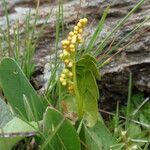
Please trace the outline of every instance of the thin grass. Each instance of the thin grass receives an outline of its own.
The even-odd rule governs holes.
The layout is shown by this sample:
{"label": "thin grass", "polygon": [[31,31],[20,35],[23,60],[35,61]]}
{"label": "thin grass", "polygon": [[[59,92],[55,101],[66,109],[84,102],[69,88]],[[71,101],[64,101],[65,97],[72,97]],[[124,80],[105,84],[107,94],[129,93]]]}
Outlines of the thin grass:
{"label": "thin grass", "polygon": [[58,70],[60,66],[60,62],[58,60],[58,50],[59,50],[58,48],[60,40],[60,32],[63,38],[64,34],[64,23],[63,8],[63,0],[59,0],[58,11],[57,9],[56,20],[56,31],[55,46],[55,54],[54,63],[54,68],[52,63],[51,65],[51,75],[48,81],[48,83],[45,94],[47,98],[48,96],[49,98],[51,92],[51,97],[54,97],[55,93],[55,89],[56,91],[55,87],[57,86],[57,78]]}
{"label": "thin grass", "polygon": [[7,37],[8,49],[8,53],[9,57],[12,57],[12,50],[11,45],[10,32],[10,24],[9,20],[8,11],[7,4],[5,0],[3,0],[4,7],[6,20],[7,26]]}
{"label": "thin grass", "polygon": [[[24,39],[22,39],[20,31],[20,27],[21,25],[18,20],[16,24],[17,25],[14,29],[14,33],[13,38],[11,38],[10,31],[10,22],[8,13],[7,4],[5,0],[3,0],[4,7],[5,9],[5,13],[7,26],[7,30],[6,34],[1,28],[1,33],[5,39],[1,39],[3,40],[0,42],[4,43],[6,41],[8,45],[8,56],[14,58],[21,67],[28,78],[30,78],[32,74],[34,71],[34,67],[33,56],[35,52],[36,48],[36,45],[39,38],[43,32],[47,24],[51,14],[51,12],[50,12],[42,26],[40,30],[37,34],[35,34],[36,30],[36,25],[39,18],[39,12],[40,0],[37,0],[37,3],[35,16],[32,24],[31,19],[32,19],[31,14],[31,9],[29,9],[29,10],[26,14],[24,25],[23,25],[25,29],[25,35]],[[22,45],[26,45],[22,48],[24,48],[23,55],[20,49]],[[2,48],[2,45],[1,46]]]}
{"label": "thin grass", "polygon": [[[25,43],[25,51],[23,60],[22,65],[23,70],[27,77],[30,78],[31,73],[31,69],[33,65],[33,62],[30,61],[31,55],[33,54],[31,54],[33,50],[31,50],[31,45],[32,47],[31,43],[30,32],[30,26],[31,12],[31,8],[27,14],[26,13],[25,28],[25,40],[26,38]],[[30,66],[27,65],[31,64],[30,65]]]}
{"label": "thin grass", "polygon": [[130,32],[126,35],[114,46],[109,49],[107,55],[111,53],[119,47],[124,41],[128,39],[136,32],[137,32],[138,29],[142,28],[146,21],[147,22],[150,18],[150,17],[146,17],[143,21],[135,26],[131,32]]}
{"label": "thin grass", "polygon": [[[131,119],[130,121],[137,124],[138,125],[139,125],[148,129],[150,128],[150,125],[142,122],[140,122],[134,119]],[[116,114],[111,112],[106,111],[102,109],[99,109],[100,112],[106,114],[113,116],[117,115]],[[119,118],[125,120],[126,122],[127,118],[126,117],[119,115]]]}
{"label": "thin grass", "polygon": [[92,37],[91,38],[91,39],[88,44],[88,45],[84,51],[84,53],[88,53],[91,52],[98,37],[103,29],[106,18],[109,11],[109,7],[108,7],[105,9],[100,21],[99,22],[95,31]]}
{"label": "thin grass", "polygon": [[57,64],[58,50],[59,39],[60,25],[60,15],[61,17],[60,8],[60,4],[59,2],[58,12],[57,10],[56,19],[56,36],[55,49],[55,61],[54,65],[56,66]]}
{"label": "thin grass", "polygon": [[61,26],[62,36],[61,36],[64,40],[64,35],[65,37],[64,32],[65,34],[64,27],[64,6],[63,8],[64,4],[63,6],[64,2],[63,0],[60,0],[60,10],[61,14],[60,12],[61,18]]}
{"label": "thin grass", "polygon": [[55,41],[56,39],[55,46],[55,61],[54,65],[56,66],[57,65],[58,55],[58,48],[60,37],[59,36],[61,32],[62,37],[63,39],[64,33],[64,22],[63,7],[63,0],[59,0],[58,8],[56,16],[56,36]]}
{"label": "thin grass", "polygon": [[[55,68],[51,70],[52,74],[48,82],[48,86],[46,91],[45,96],[46,99],[48,104],[51,105],[48,100],[49,95],[56,96],[57,94],[56,90],[57,84],[56,76],[59,65],[60,65],[57,59],[58,57],[58,46],[60,37],[59,36],[62,31],[62,36],[64,36],[64,26],[63,5],[63,0],[61,0],[60,2],[59,0],[59,5],[57,14],[56,31],[55,55]],[[25,53],[25,58],[24,62],[22,62],[23,67],[24,65],[25,72],[28,77],[32,74],[33,68],[28,68],[28,65],[31,65],[34,52],[35,52],[35,46],[38,38],[36,38],[36,42],[32,43],[33,38],[34,40],[34,35],[38,18],[38,10],[40,2],[40,0],[38,0],[36,11],[36,16],[33,25],[33,26],[30,30],[30,21],[31,17],[30,10],[26,17],[26,23],[25,21],[26,27],[26,43],[27,53]],[[117,105],[116,114],[112,114],[116,117],[115,123],[115,127],[116,129],[119,125],[119,118],[122,118],[126,120],[126,130],[130,121],[137,123],[139,125],[149,128],[150,126],[137,121],[130,118],[131,95],[132,94],[131,90],[132,86],[132,73],[130,73],[128,92],[128,99],[127,106],[126,117],[119,116],[119,103],[117,103]],[[97,50],[95,51],[94,56],[98,56],[100,52],[104,49],[111,39],[112,35],[116,32],[116,30],[120,28],[134,11],[145,1],[141,0],[129,13],[126,17],[122,19],[119,23],[113,30],[105,39],[99,46]],[[87,47],[84,52],[85,53],[91,53],[95,43],[97,39],[103,28],[107,14],[108,14],[108,8],[107,8],[104,13]],[[52,139],[57,133],[61,127],[65,120],[65,117],[58,125],[52,133],[48,137],[44,137],[43,133],[41,131],[41,126],[39,125],[38,133],[39,131],[41,138],[45,139],[42,145],[40,149],[45,149],[46,145],[50,145],[51,149],[54,149],[51,144]],[[18,25],[16,31],[15,29],[16,34],[14,38],[15,40],[15,47],[16,49],[15,54],[15,58],[19,63],[21,60],[19,38],[19,27]],[[120,46],[124,40],[128,38],[144,24],[140,24],[133,30],[122,39],[118,44],[113,47],[110,46],[107,54],[116,49]],[[28,115],[32,117],[37,118],[38,114],[39,113],[35,111],[33,104],[33,111],[29,105],[28,100],[25,99],[26,110]],[[82,126],[83,120],[82,120],[79,125],[77,129],[77,133],[79,134]],[[66,92],[64,95],[59,91],[59,100],[66,96]],[[148,101],[146,101],[140,105],[134,113],[134,116],[137,112],[137,111]],[[11,55],[11,49],[9,46],[9,55]],[[9,18],[8,20],[7,31],[9,28]],[[8,34],[7,36],[7,40],[8,44],[10,42],[8,38]],[[44,26],[41,27],[43,27],[40,33],[40,35],[43,31]],[[85,145],[81,140],[81,144]],[[39,124],[39,123],[36,118],[37,123]],[[119,53],[117,51],[117,53],[115,55]],[[46,22],[48,21],[47,19]]]}
{"label": "thin grass", "polygon": [[[150,30],[148,29],[143,30],[142,32],[138,32],[135,36],[136,37],[131,38],[133,39],[131,40],[125,45],[121,48],[118,48],[118,51],[107,59],[105,58],[108,54],[105,54],[106,56],[103,55],[99,58],[97,59],[99,60],[98,63],[98,68],[102,68],[103,67],[112,61],[115,56],[116,58],[116,54],[117,55],[123,51],[130,45],[134,42],[145,33]],[[107,52],[109,53],[109,51]]]}
{"label": "thin grass", "polygon": [[141,108],[147,103],[150,101],[150,98],[148,97],[136,108],[132,114],[132,117],[136,115]]}
{"label": "thin grass", "polygon": [[150,135],[148,138],[148,142],[145,146],[143,150],[148,150],[148,148],[150,145]]}
{"label": "thin grass", "polygon": [[131,113],[130,115],[131,111],[131,101],[132,87],[132,73],[130,72],[129,78],[128,91],[128,96],[127,105],[126,112],[126,116],[125,129],[127,130],[129,126],[129,124],[131,117]]}
{"label": "thin grass", "polygon": [[116,135],[116,133],[118,129],[119,123],[119,101],[117,101],[117,105],[116,109],[115,118],[114,131],[114,138]]}
{"label": "thin grass", "polygon": [[56,79],[56,74],[60,64],[58,64],[54,67],[51,66],[51,75],[48,81],[48,83],[45,93],[46,97],[47,95],[48,97],[49,93],[51,93],[51,92],[54,87],[56,82],[57,82]]}
{"label": "thin grass", "polygon": [[38,0],[37,3],[36,9],[36,13],[35,17],[31,30],[30,29],[31,12],[31,10],[30,8],[29,12],[26,16],[26,40],[27,38],[26,45],[27,50],[26,48],[26,50],[25,57],[23,65],[24,67],[24,71],[27,77],[30,78],[30,77],[34,71],[33,55],[34,55],[35,50],[35,46],[36,45],[32,44],[32,40],[34,39],[35,29],[36,31],[36,26],[39,14],[39,10],[40,0]]}
{"label": "thin grass", "polygon": [[15,51],[14,49],[14,58],[18,63],[19,65],[21,62],[21,58],[20,45],[19,38],[20,40],[19,29],[19,22],[18,20],[16,29],[14,29],[14,43],[15,41],[14,47]]}
{"label": "thin grass", "polygon": [[80,122],[78,127],[77,130],[78,135],[79,135],[82,128],[83,122],[83,118]]}
{"label": "thin grass", "polygon": [[[102,67],[104,65],[101,65],[110,54],[120,48],[118,47],[126,40],[130,38],[132,37],[130,36],[134,36],[133,35],[136,31],[138,34],[138,30],[143,27],[144,23],[148,21],[150,18],[150,17],[146,17],[143,21],[134,27],[132,31],[125,35],[116,45],[112,46],[115,40],[115,37],[110,44],[108,49],[105,51],[103,55],[99,56],[97,60],[98,60],[98,65]],[[122,51],[128,46],[124,46],[121,50]],[[130,44],[134,41],[136,40],[131,39],[133,40],[129,41]],[[139,35],[141,36],[140,33]],[[128,43],[127,45],[129,45]]]}
{"label": "thin grass", "polygon": [[123,25],[134,12],[141,6],[144,1],[145,0],[140,0],[140,2],[126,15],[113,29],[106,37],[103,41],[94,52],[94,56],[97,57],[103,49],[104,49],[111,39],[114,33]]}

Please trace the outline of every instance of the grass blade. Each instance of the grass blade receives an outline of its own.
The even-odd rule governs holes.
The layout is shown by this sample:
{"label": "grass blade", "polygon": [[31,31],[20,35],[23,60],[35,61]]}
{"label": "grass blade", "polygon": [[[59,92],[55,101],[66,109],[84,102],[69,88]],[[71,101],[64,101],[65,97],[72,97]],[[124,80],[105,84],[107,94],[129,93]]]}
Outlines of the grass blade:
{"label": "grass blade", "polygon": [[127,103],[126,116],[126,122],[125,127],[127,130],[128,126],[130,119],[130,112],[131,104],[131,100],[132,86],[132,74],[130,71],[129,80],[128,93],[128,99]]}
{"label": "grass blade", "polygon": [[109,7],[107,7],[104,12],[101,18],[101,19],[98,24],[96,29],[88,45],[84,52],[85,53],[87,53],[91,51],[96,41],[104,26],[105,20],[107,15],[109,11]]}
{"label": "grass blade", "polygon": [[145,0],[141,0],[127,15],[118,23],[112,31],[112,32],[109,33],[104,40],[99,46],[94,53],[94,56],[98,56],[99,53],[105,48],[113,34],[122,26],[133,13],[134,12],[138,9],[136,8],[139,8],[140,4],[141,6],[142,4],[144,1]]}

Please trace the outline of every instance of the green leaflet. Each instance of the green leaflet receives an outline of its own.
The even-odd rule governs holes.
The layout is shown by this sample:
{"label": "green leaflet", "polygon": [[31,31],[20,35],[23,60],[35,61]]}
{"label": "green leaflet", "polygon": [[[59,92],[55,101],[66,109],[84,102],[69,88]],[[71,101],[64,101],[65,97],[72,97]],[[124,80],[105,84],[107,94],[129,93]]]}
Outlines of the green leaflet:
{"label": "green leaflet", "polygon": [[4,101],[0,99],[0,128],[1,128],[7,124],[13,117],[13,116],[7,105]]}
{"label": "green leaflet", "polygon": [[92,126],[97,122],[98,116],[98,107],[97,100],[99,96],[99,94],[96,82],[94,77],[91,71],[88,70],[81,75],[77,77],[78,84],[78,88],[81,99],[83,104],[84,120],[86,120],[88,126]]}
{"label": "green leaflet", "polygon": [[95,125],[98,119],[98,107],[97,100],[99,97],[99,92],[98,87],[96,81],[96,79],[100,79],[100,76],[95,63],[96,63],[96,60],[92,57],[90,55],[86,55],[78,61],[76,65],[77,85],[80,96],[80,101],[82,108],[82,110],[84,115],[84,119],[86,122],[88,124],[86,125],[91,127]]}
{"label": "green leaflet", "polygon": [[[31,126],[27,123],[16,117],[14,117],[9,109],[8,105],[2,100],[0,98],[0,150],[9,150],[19,142],[19,141],[28,136],[34,135],[36,134],[36,130],[33,128],[38,126],[37,125],[35,122],[31,122]],[[35,127],[32,127],[33,125]]]}
{"label": "green leaflet", "polygon": [[142,131],[139,125],[136,124],[131,122],[129,125],[128,132],[129,137],[132,138],[139,138],[141,134]]}
{"label": "green leaflet", "polygon": [[28,112],[25,107],[24,98],[25,97],[29,104],[34,115],[34,119],[36,120],[40,120],[42,117],[44,111],[44,107],[43,103],[41,99],[31,85],[18,65],[13,59],[9,58],[4,58],[0,64],[0,84],[3,91],[9,103],[15,112],[20,114],[27,118],[29,121],[30,119],[26,116],[28,116]]}
{"label": "green leaflet", "polygon": [[88,54],[84,55],[82,58],[86,59],[86,60],[94,62],[95,65],[97,62],[95,58]]}
{"label": "green leaflet", "polygon": [[97,123],[93,126],[94,127],[89,128],[85,125],[83,124],[80,134],[80,136],[81,140],[85,143],[86,147],[82,145],[82,149],[85,150],[108,150],[110,146],[114,143],[114,139],[111,134],[107,128],[101,121],[101,119],[98,119]]}
{"label": "green leaflet", "polygon": [[1,129],[0,130],[0,150],[9,150],[19,142],[19,141],[28,136],[36,135],[37,131],[36,129],[37,127],[37,123],[33,122],[31,122],[29,123],[33,126],[31,126],[27,123],[20,119],[16,117],[14,118],[10,121]]}
{"label": "green leaflet", "polygon": [[46,139],[41,147],[41,150],[43,149],[46,150],[66,150],[80,150],[80,142],[79,137],[75,129],[67,119],[59,112],[53,108],[47,108],[46,112],[45,112],[43,121],[44,125],[44,135]]}
{"label": "green leaflet", "polygon": [[[76,68],[77,73],[81,73],[79,72],[82,71],[83,68],[85,70],[89,69],[87,70],[90,70],[92,72],[96,79],[100,80],[100,76],[99,71],[97,68],[96,63],[96,59],[93,57],[89,55],[84,55],[79,61],[78,60],[76,64],[77,68],[77,69]],[[79,68],[82,70],[79,71],[78,69]]]}

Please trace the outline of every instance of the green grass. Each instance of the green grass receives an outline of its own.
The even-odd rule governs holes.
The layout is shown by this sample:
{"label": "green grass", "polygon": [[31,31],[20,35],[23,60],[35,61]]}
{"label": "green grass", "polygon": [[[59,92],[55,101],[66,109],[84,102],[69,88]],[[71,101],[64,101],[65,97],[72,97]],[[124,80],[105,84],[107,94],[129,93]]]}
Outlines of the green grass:
{"label": "green grass", "polygon": [[140,1],[127,15],[122,19],[121,20],[106,37],[100,44],[96,50],[94,52],[94,56],[98,56],[101,51],[103,50],[111,39],[113,35],[117,30],[121,28],[121,27],[128,19],[137,9],[137,8],[141,7],[140,6],[144,1],[145,0],[140,0]]}
{"label": "green grass", "polygon": [[[129,72],[128,95],[125,106],[118,102],[117,101],[116,110],[109,112],[100,108],[100,114],[94,111],[98,110],[97,101],[99,94],[96,82],[99,78],[99,73],[100,69],[111,61],[114,57],[128,46],[132,40],[124,44],[126,40],[132,37],[142,29],[145,22],[149,20],[149,16],[136,25],[134,29],[123,37],[119,42],[114,45],[112,39],[114,35],[136,10],[140,7],[144,0],[142,0],[123,18],[121,20],[98,46],[96,50],[92,50],[95,48],[95,44],[104,27],[106,19],[110,9],[109,5],[104,11],[103,15],[98,23],[94,33],[87,44],[83,43],[83,46],[77,52],[73,69],[74,79],[75,84],[78,95],[71,95],[64,86],[63,87],[59,81],[59,75],[63,68],[62,63],[58,58],[59,44],[61,40],[65,38],[63,0],[59,0],[56,17],[55,40],[55,57],[51,65],[51,75],[48,81],[47,87],[43,95],[39,95],[28,82],[34,71],[34,65],[33,58],[39,39],[42,35],[45,27],[47,27],[51,13],[46,18],[38,33],[36,31],[39,18],[39,12],[40,0],[38,0],[34,20],[31,15],[31,9],[26,15],[24,26],[25,35],[22,38],[20,23],[16,21],[16,27],[13,36],[10,33],[10,24],[6,1],[4,1],[5,13],[7,24],[7,30],[6,34],[1,28],[0,32],[3,36],[0,39],[0,45],[1,51],[6,51],[2,44],[5,40],[7,44],[7,55],[9,58],[4,57],[0,64],[0,87],[3,91],[7,100],[7,105],[13,113],[13,117],[11,121],[17,118],[22,120],[19,126],[29,125],[26,134],[23,130],[19,131],[17,127],[17,122],[13,123],[15,124],[14,129],[19,132],[19,135],[12,136],[13,129],[9,127],[7,128],[10,142],[11,142],[14,150],[16,149],[16,144],[12,144],[16,138],[23,139],[24,144],[18,143],[19,149],[26,149],[27,145],[32,141],[41,150],[56,150],[61,148],[63,150],[79,150],[83,149],[96,150],[130,150],[134,148],[148,150],[150,145],[150,97],[145,97],[143,93],[134,93],[132,83],[134,76]],[[0,130],[0,144],[3,141],[7,142],[3,135],[7,134],[2,132]],[[102,112],[109,116],[108,119],[101,117]],[[22,56],[21,44],[24,44],[24,51]],[[32,133],[33,130],[35,135],[31,137],[27,136]],[[118,52],[117,49],[122,45],[122,50]],[[108,47],[102,56],[101,53]],[[20,134],[27,135],[22,138]]]}
{"label": "green grass", "polygon": [[[3,36],[3,38],[1,38],[1,50],[5,51],[6,54],[3,56],[8,56],[15,59],[21,67],[28,78],[30,79],[31,76],[35,70],[35,65],[33,61],[34,54],[38,43],[39,38],[40,38],[43,33],[45,28],[47,25],[51,15],[51,12],[49,12],[49,13],[45,19],[37,34],[37,22],[40,18],[39,11],[40,0],[37,1],[35,16],[34,19],[31,15],[31,9],[29,9],[29,10],[26,14],[25,20],[23,24],[21,22],[17,21],[16,22],[16,26],[12,29],[10,26],[9,16],[8,14],[7,3],[4,1],[5,14],[7,26],[6,34],[1,28],[1,33]],[[11,29],[13,32],[13,36],[9,34]],[[5,47],[4,48],[3,43],[7,43],[7,47]],[[22,35],[22,32],[26,33],[24,34],[26,35]],[[7,51],[7,53],[5,49],[9,50]],[[21,46],[24,45],[24,47]]]}

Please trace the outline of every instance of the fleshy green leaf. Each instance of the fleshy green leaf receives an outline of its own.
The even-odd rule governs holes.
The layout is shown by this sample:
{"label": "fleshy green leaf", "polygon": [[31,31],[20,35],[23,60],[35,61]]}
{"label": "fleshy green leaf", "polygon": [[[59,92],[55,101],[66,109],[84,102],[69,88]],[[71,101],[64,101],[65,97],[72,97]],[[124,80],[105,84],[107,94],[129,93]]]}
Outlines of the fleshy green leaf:
{"label": "fleshy green leaf", "polygon": [[97,69],[96,62],[95,58],[89,55],[87,55],[83,56],[78,62],[77,60],[76,67],[77,65],[77,70],[76,70],[78,74],[82,71],[78,71],[78,68],[82,68],[84,70],[88,69],[89,70],[92,72],[95,77],[95,78],[99,80],[100,78],[99,70]]}
{"label": "fleshy green leaf", "polygon": [[62,149],[65,150],[80,150],[80,143],[78,135],[75,129],[67,119],[65,119],[63,115],[59,112],[53,108],[48,108],[45,113],[44,116],[44,134],[46,138],[46,142],[45,140],[44,143],[41,148],[42,149],[46,148],[47,150],[51,149],[58,150]]}
{"label": "fleshy green leaf", "polygon": [[97,121],[98,117],[98,103],[97,101],[99,97],[99,90],[96,81],[96,79],[100,79],[99,71],[98,70],[95,63],[96,63],[95,59],[89,55],[86,55],[78,61],[76,65],[77,79],[77,85],[80,97],[80,102],[81,104],[84,117],[85,122],[86,120],[87,125],[91,127],[95,125]]}
{"label": "fleshy green leaf", "polygon": [[130,123],[129,126],[128,130],[128,134],[130,138],[138,138],[138,137],[141,133],[142,132],[140,126],[134,123]]}
{"label": "fleshy green leaf", "polygon": [[7,105],[4,101],[0,99],[0,128],[4,127],[13,117],[13,116]]}
{"label": "fleshy green leaf", "polygon": [[103,29],[105,22],[106,17],[109,11],[109,7],[107,7],[104,12],[101,18],[101,19],[98,24],[94,33],[89,42],[87,47],[84,52],[90,52],[92,49],[98,37]]}
{"label": "fleshy green leaf", "polygon": [[[81,139],[89,150],[108,150],[110,146],[114,143],[114,140],[112,136],[105,125],[99,120],[98,121],[92,128],[85,127],[87,126],[85,125],[84,124],[80,134]],[[84,145],[83,147],[85,147]]]}
{"label": "fleshy green leaf", "polygon": [[27,112],[24,103],[24,96],[25,96],[33,112],[34,116],[34,117],[36,120],[41,119],[44,111],[44,107],[41,99],[31,85],[18,65],[13,59],[9,58],[4,58],[0,65],[0,84],[5,95],[9,103],[15,112],[21,114],[29,120]]}
{"label": "fleshy green leaf", "polygon": [[92,56],[88,54],[84,55],[83,54],[82,58],[89,59],[87,60],[92,61],[96,64],[97,62],[95,58],[95,57]]}
{"label": "fleshy green leaf", "polygon": [[98,116],[98,104],[97,100],[99,97],[99,93],[97,85],[94,77],[91,71],[86,71],[81,77],[81,75],[77,77],[78,79],[78,87],[80,95],[83,105],[84,117],[84,121],[85,119],[88,126],[93,126],[97,122]]}
{"label": "fleshy green leaf", "polygon": [[0,129],[0,150],[9,150],[14,146],[21,140],[26,137],[29,136],[35,135],[37,132],[36,133],[37,124],[34,122],[29,123],[33,126],[31,126],[27,123],[20,119],[16,117],[14,118],[5,125],[3,129]]}

